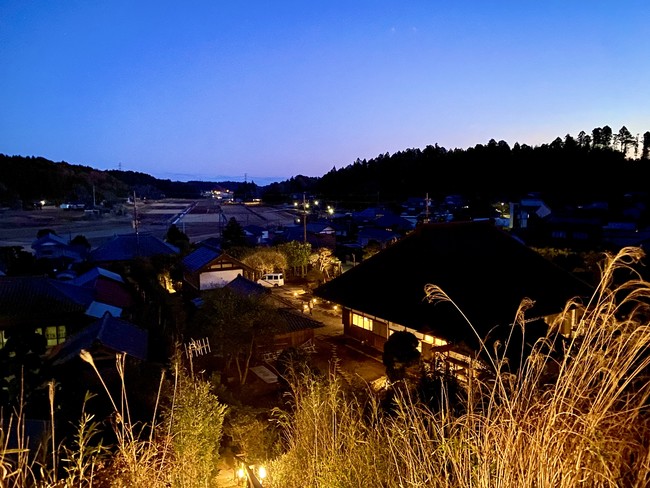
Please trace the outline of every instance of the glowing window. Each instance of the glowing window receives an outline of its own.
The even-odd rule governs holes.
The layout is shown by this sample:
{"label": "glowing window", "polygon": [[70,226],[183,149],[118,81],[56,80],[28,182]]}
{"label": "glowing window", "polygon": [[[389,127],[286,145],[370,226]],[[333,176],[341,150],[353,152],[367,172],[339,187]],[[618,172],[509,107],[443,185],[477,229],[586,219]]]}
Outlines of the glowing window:
{"label": "glowing window", "polygon": [[66,338],[66,326],[50,326],[45,328],[45,331],[41,328],[34,329],[36,333],[45,336],[47,343],[47,347],[52,347],[56,345],[60,344],[64,342]]}
{"label": "glowing window", "polygon": [[372,331],[373,327],[373,322],[370,318],[353,313],[352,316],[352,321],[353,325],[363,328],[363,329]]}

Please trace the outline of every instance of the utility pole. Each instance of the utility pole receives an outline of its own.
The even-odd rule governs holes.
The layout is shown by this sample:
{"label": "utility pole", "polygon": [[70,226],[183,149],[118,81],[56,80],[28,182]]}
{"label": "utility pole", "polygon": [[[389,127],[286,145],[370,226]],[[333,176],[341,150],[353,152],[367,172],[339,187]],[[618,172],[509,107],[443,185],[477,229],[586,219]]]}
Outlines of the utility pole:
{"label": "utility pole", "polygon": [[303,192],[303,239],[303,243],[307,244],[307,228],[306,224],[307,218],[306,203],[305,196],[305,192]]}
{"label": "utility pole", "polygon": [[429,223],[429,212],[430,200],[427,192],[425,200],[425,213],[424,224]]}
{"label": "utility pole", "polygon": [[135,232],[136,236],[138,235],[139,231],[138,224],[139,226],[137,211],[136,198],[136,194],[134,190],[133,195],[133,225]]}

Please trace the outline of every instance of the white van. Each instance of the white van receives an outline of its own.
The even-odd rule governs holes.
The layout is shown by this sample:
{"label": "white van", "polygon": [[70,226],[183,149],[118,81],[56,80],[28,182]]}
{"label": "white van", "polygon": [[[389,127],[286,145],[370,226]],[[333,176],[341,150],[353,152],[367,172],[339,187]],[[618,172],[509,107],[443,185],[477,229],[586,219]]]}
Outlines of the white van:
{"label": "white van", "polygon": [[284,280],[283,273],[269,273],[263,275],[257,282],[264,286],[271,287],[284,286]]}

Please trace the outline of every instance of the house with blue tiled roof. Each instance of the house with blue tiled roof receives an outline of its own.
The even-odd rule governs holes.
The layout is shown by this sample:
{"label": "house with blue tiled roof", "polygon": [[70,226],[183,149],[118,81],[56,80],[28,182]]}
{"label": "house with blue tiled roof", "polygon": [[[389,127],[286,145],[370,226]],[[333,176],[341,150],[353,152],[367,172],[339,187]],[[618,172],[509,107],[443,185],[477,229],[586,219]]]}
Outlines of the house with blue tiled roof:
{"label": "house with blue tiled roof", "polygon": [[52,233],[47,233],[32,242],[31,247],[34,253],[35,259],[46,259],[59,263],[55,266],[62,270],[71,264],[76,264],[84,261],[89,251],[83,245],[71,244],[69,240]]}
{"label": "house with blue tiled roof", "polygon": [[229,255],[218,248],[206,245],[201,245],[182,260],[183,278],[184,282],[197,291],[207,290],[224,286],[234,280],[237,276],[241,275],[251,280],[255,280],[255,270]]}
{"label": "house with blue tiled roof", "polygon": [[0,348],[4,344],[13,329],[34,330],[46,336],[48,346],[51,347],[61,343],[71,334],[85,327],[95,319],[101,317],[107,312],[116,317],[121,317],[133,307],[135,301],[131,289],[120,275],[101,268],[93,268],[76,278],[65,280],[54,279],[46,276],[0,276]]}
{"label": "house with blue tiled roof", "polygon": [[114,317],[107,311],[102,317],[68,338],[63,344],[50,350],[48,357],[51,364],[55,366],[65,363],[79,356],[80,351],[84,350],[91,353],[95,361],[106,359],[114,363],[116,354],[122,353],[132,358],[143,361],[147,359],[148,347],[148,332],[127,321]]}
{"label": "house with blue tiled roof", "polygon": [[150,258],[156,256],[176,256],[180,254],[180,250],[176,247],[155,236],[150,233],[134,233],[128,234],[116,235],[90,252],[89,261],[97,264],[130,261],[140,258]]}

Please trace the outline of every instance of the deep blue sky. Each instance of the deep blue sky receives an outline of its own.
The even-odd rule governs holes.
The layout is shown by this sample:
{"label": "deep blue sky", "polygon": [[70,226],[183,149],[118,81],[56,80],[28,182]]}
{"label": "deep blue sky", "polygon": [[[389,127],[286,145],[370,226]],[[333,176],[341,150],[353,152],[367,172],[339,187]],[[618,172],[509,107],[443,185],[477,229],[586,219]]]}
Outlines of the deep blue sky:
{"label": "deep blue sky", "polygon": [[201,179],[248,179],[263,184],[301,174],[314,177],[361,159],[437,143],[447,149],[466,148],[492,139],[536,145],[608,124],[616,133],[623,124],[635,135],[650,130],[650,19],[646,1],[555,0],[297,1],[1,0],[0,5],[0,154],[35,156],[105,169],[135,170],[174,180]]}

